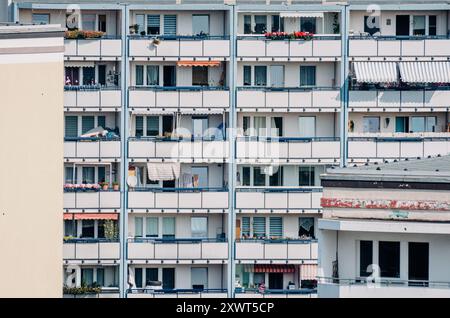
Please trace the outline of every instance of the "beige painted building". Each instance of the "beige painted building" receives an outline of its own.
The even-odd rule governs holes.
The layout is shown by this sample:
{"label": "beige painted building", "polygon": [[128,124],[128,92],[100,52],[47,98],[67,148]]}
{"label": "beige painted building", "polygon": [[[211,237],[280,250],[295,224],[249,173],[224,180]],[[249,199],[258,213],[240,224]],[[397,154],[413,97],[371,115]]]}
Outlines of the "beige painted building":
{"label": "beige painted building", "polygon": [[62,87],[63,69],[63,30],[58,26],[30,26],[18,25],[12,26],[0,25],[0,150],[0,253],[2,261],[0,265],[0,297],[62,297],[62,219],[63,197],[61,192],[63,164],[63,91]]}

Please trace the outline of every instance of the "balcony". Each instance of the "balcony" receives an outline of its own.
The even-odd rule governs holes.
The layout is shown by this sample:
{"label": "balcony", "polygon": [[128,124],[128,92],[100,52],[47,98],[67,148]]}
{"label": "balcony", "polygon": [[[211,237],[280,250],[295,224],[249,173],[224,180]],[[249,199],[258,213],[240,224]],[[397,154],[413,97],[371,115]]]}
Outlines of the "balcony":
{"label": "balcony", "polygon": [[202,261],[202,263],[208,262],[210,264],[222,264],[228,259],[228,244],[225,240],[209,239],[165,239],[143,238],[128,239],[127,256],[132,264],[144,264],[151,262],[160,264],[163,259],[165,263],[183,263],[190,264],[194,261]]}
{"label": "balcony", "polygon": [[237,137],[236,156],[238,163],[251,162],[259,161],[259,163],[296,162],[315,161],[335,163],[339,160],[340,152],[340,145],[339,138],[332,137],[299,138],[289,137]]}
{"label": "balcony", "polygon": [[230,42],[228,37],[218,36],[158,36],[159,44],[155,44],[153,37],[139,36],[134,36],[129,38],[129,45],[130,57],[136,60],[143,58],[146,60],[150,57],[159,58],[176,57],[191,58],[189,57],[202,58],[219,58],[228,59],[230,55]]}
{"label": "balcony", "polygon": [[113,288],[109,287],[104,289],[99,293],[93,293],[73,294],[63,294],[63,298],[120,298],[119,289],[117,288]]}
{"label": "balcony", "polygon": [[228,190],[221,188],[175,188],[171,189],[157,188],[135,188],[134,191],[128,191],[128,207],[132,212],[158,210],[181,212],[187,212],[198,211],[224,213],[228,208]]}
{"label": "balcony", "polygon": [[349,38],[349,53],[350,57],[381,57],[379,58],[389,57],[396,58],[401,57],[405,58],[428,57],[441,58],[446,60],[448,55],[450,55],[450,39],[446,36],[380,36],[376,37],[366,36],[354,36]]}
{"label": "balcony", "polygon": [[133,288],[127,291],[127,298],[227,298],[227,289],[205,289],[200,291],[193,289],[183,289],[159,290],[157,289],[153,290]]}
{"label": "balcony", "polygon": [[249,60],[259,58],[273,58],[282,60],[301,61],[305,58],[322,58],[322,60],[335,60],[340,58],[341,54],[341,43],[340,36],[327,36],[315,35],[312,40],[289,39],[283,40],[272,40],[262,36],[239,36],[237,42],[237,56],[245,60]]}
{"label": "balcony", "polygon": [[73,161],[87,159],[94,159],[98,161],[105,159],[116,161],[120,159],[121,153],[120,140],[116,138],[108,139],[91,138],[77,137],[66,137],[64,143],[64,157],[66,161],[73,160]]}
{"label": "balcony", "polygon": [[222,112],[226,110],[230,107],[229,100],[229,89],[225,87],[206,87],[195,86],[191,87],[130,87],[129,96],[129,106],[131,110],[138,109],[174,109],[182,111],[184,109],[195,109],[205,111],[209,111],[214,110]]}
{"label": "balcony", "polygon": [[109,37],[103,36],[102,38],[82,39],[64,39],[65,51],[65,58],[70,57],[71,59],[84,58],[84,57],[93,59],[98,60],[102,57],[102,60],[115,60],[120,58],[122,54],[122,43],[120,38],[114,37]]}
{"label": "balcony", "polygon": [[317,291],[312,289],[299,289],[295,290],[281,289],[280,290],[276,289],[265,289],[264,293],[260,293],[257,289],[245,289],[245,292],[240,292],[236,291],[235,298],[317,298]]}
{"label": "balcony", "polygon": [[120,191],[92,191],[84,190],[86,191],[65,190],[64,195],[64,210],[102,210],[102,209],[118,211],[120,208]]}
{"label": "balcony", "polygon": [[209,139],[186,139],[143,137],[137,138],[129,138],[129,143],[128,156],[134,161],[146,161],[150,159],[154,161],[171,160],[183,162],[224,162],[228,161],[229,145],[228,141]]}
{"label": "balcony", "polygon": [[450,153],[450,136],[434,137],[371,137],[350,137],[348,145],[348,153],[350,161],[363,162],[373,159],[383,160],[386,159],[390,159],[413,158],[430,156],[445,155]]}
{"label": "balcony", "polygon": [[321,211],[322,187],[298,188],[275,188],[257,188],[259,187],[245,188],[236,188],[236,206],[237,212],[253,212],[257,211],[262,212],[288,212],[292,213],[299,212],[311,212],[316,213]]}
{"label": "balcony", "polygon": [[101,109],[106,110],[112,107],[114,112],[120,109],[122,104],[122,96],[121,89],[117,87],[79,86],[66,86],[64,93],[64,106],[66,110],[77,111],[87,110],[92,111]]}
{"label": "balcony", "polygon": [[289,111],[303,111],[307,110],[316,112],[320,111],[325,112],[335,112],[339,110],[341,106],[340,95],[340,90],[337,88],[316,87],[308,88],[282,88],[260,87],[239,87],[237,93],[237,108],[241,111],[249,110],[250,111],[262,111],[265,109],[268,111],[275,111],[285,109]]}
{"label": "balcony", "polygon": [[96,264],[98,260],[107,263],[112,263],[120,258],[119,242],[114,240],[102,239],[71,239],[65,241],[63,245],[63,259],[66,261],[95,261]]}
{"label": "balcony", "polygon": [[432,87],[421,89],[412,88],[404,88],[357,90],[349,90],[349,107],[351,111],[365,111],[369,110],[376,111],[391,111],[396,112],[404,110],[407,111],[449,111],[450,107],[450,90],[446,87]]}
{"label": "balcony", "polygon": [[279,261],[285,263],[287,261],[292,264],[297,263],[302,263],[305,261],[311,261],[315,263],[317,262],[318,254],[318,245],[317,240],[286,240],[282,239],[278,240],[255,240],[249,239],[236,242],[236,259],[243,262],[248,261],[252,262],[255,261],[271,261],[275,262]]}

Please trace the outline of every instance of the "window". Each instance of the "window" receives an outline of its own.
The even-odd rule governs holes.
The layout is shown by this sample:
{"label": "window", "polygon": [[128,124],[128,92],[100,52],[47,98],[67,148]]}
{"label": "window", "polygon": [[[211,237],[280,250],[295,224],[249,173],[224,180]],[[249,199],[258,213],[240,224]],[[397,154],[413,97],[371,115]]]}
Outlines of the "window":
{"label": "window", "polygon": [[95,124],[95,120],[94,116],[82,116],[82,134],[84,134],[90,130],[94,128]]}
{"label": "window", "polygon": [[208,119],[207,117],[199,116],[194,116],[196,117],[192,117],[192,121],[193,137],[196,138],[202,138],[204,135],[208,127]]}
{"label": "window", "polygon": [[135,21],[138,26],[138,33],[145,32],[145,15],[143,14],[137,14],[135,20]]}
{"label": "window", "polygon": [[148,65],[147,68],[147,85],[152,86],[158,86],[159,84],[159,66],[155,65]]}
{"label": "window", "polygon": [[308,138],[315,137],[316,135],[316,129],[315,127],[316,125],[314,116],[302,116],[300,117],[299,118],[299,136],[304,138]]}
{"label": "window", "polygon": [[95,85],[95,68],[93,67],[83,67],[83,85]]}
{"label": "window", "polygon": [[208,86],[208,68],[206,67],[201,67],[196,66],[192,67],[192,85],[195,86]]}
{"label": "window", "polygon": [[244,15],[244,34],[250,34],[252,33],[251,20],[251,15]]}
{"label": "window", "polygon": [[395,130],[396,132],[405,133],[409,132],[409,117],[405,117],[401,116],[400,117],[396,117],[396,123]]}
{"label": "window", "polygon": [[94,14],[82,14],[82,29],[85,30],[93,31],[97,29],[95,27],[96,23],[96,15]]}
{"label": "window", "polygon": [[251,76],[252,78],[251,66],[245,65],[247,66],[243,66],[243,85],[246,86],[251,86]]}
{"label": "window", "polygon": [[143,218],[141,217],[136,217],[134,218],[135,224],[135,237],[143,237]]}
{"label": "window", "polygon": [[98,15],[98,31],[105,32],[106,34],[107,28],[107,24],[106,19],[107,21],[106,15],[100,14],[102,15]]}
{"label": "window", "polygon": [[144,69],[143,65],[136,65],[136,69],[135,67],[136,73],[136,77],[135,81],[137,86],[144,85]]}
{"label": "window", "polygon": [[363,132],[368,133],[376,133],[380,132],[380,117],[364,117],[363,120]]}
{"label": "window", "polygon": [[159,281],[158,274],[158,268],[146,268],[146,283],[148,286],[149,282],[154,282]]}
{"label": "window", "polygon": [[192,289],[201,291],[205,289],[208,289],[208,271],[207,267],[192,267],[191,270],[191,279]]}
{"label": "window", "polygon": [[152,237],[154,238],[159,236],[158,218],[156,217],[147,217],[146,220],[146,237]]}
{"label": "window", "polygon": [[266,117],[262,116],[255,116],[254,119],[254,123],[255,135],[258,136],[266,136],[267,132],[266,125]]}
{"label": "window", "polygon": [[143,286],[143,272],[142,268],[135,268],[134,271],[134,275],[135,283],[137,288],[142,288]]}
{"label": "window", "polygon": [[163,268],[162,271],[163,289],[167,290],[168,289],[174,289],[175,285],[175,268]]}
{"label": "window", "polygon": [[316,66],[300,66],[300,85],[301,87],[308,86],[316,86]]}
{"label": "window", "polygon": [[72,184],[76,184],[77,182],[77,167],[65,167],[65,183]]}
{"label": "window", "polygon": [[175,218],[173,217],[163,217],[163,221],[162,226],[163,226],[162,231],[162,237],[165,238],[175,238]]}
{"label": "window", "polygon": [[428,32],[430,36],[436,36],[437,34],[437,16],[433,15],[431,15],[428,17],[429,21],[429,28]]}
{"label": "window", "polygon": [[315,168],[313,167],[299,167],[299,186],[314,186],[315,184]]}
{"label": "window", "polygon": [[143,135],[144,130],[143,129],[143,116],[136,116],[135,132],[135,136],[138,137],[142,137]]}
{"label": "window", "polygon": [[95,167],[82,167],[82,183],[85,184],[94,184],[95,182]]}
{"label": "window", "polygon": [[245,186],[250,186],[250,167],[243,167],[242,170],[242,185]]}
{"label": "window", "polygon": [[360,253],[359,257],[360,261],[360,276],[363,277],[367,277],[372,273],[367,271],[369,265],[373,264],[373,242],[371,241],[360,241]]}
{"label": "window", "polygon": [[253,170],[253,186],[265,186],[265,178],[264,169],[261,167],[254,167]]}
{"label": "window", "polygon": [[65,81],[65,85],[79,85],[79,67],[65,67],[65,77],[66,75]]}
{"label": "window", "polygon": [[398,278],[400,277],[400,242],[395,242],[379,241],[379,259],[380,273],[381,277]]}
{"label": "window", "polygon": [[364,32],[369,34],[372,35],[380,32],[380,16],[364,16]]}
{"label": "window", "polygon": [[191,168],[192,178],[193,178],[192,183],[193,187],[198,188],[204,188],[208,187],[208,167],[193,167]]}
{"label": "window", "polygon": [[98,220],[97,223],[97,238],[105,238],[105,220]]}
{"label": "window", "polygon": [[160,33],[160,15],[147,15],[147,34],[150,35],[159,35]]}
{"label": "window", "polygon": [[281,19],[279,15],[272,15],[271,18],[272,25],[271,27],[271,31],[274,32],[284,32],[284,20],[282,17]]}
{"label": "window", "polygon": [[33,13],[32,18],[32,23],[35,24],[50,24],[50,14],[47,14]]}
{"label": "window", "polygon": [[209,27],[209,15],[193,15],[192,17],[193,35],[209,35],[210,32]]}
{"label": "window", "polygon": [[310,217],[302,217],[300,218],[299,219],[299,232],[298,234],[300,238],[315,238],[314,229],[314,218]]}
{"label": "window", "polygon": [[316,18],[312,17],[302,17],[300,20],[300,31],[305,32],[316,33]]}
{"label": "window", "polygon": [[276,65],[271,65],[270,68],[270,86],[273,87],[284,87],[284,66]]}
{"label": "window", "polygon": [[259,238],[265,238],[266,236],[266,218],[264,217],[254,217],[253,220],[253,231],[254,237]]}
{"label": "window", "polygon": [[283,136],[283,117],[271,117],[271,136],[275,137],[279,137]]}
{"label": "window", "polygon": [[76,229],[76,221],[74,220],[64,220],[64,236],[70,236],[75,237],[77,236]]}
{"label": "window", "polygon": [[81,283],[87,286],[91,286],[92,285],[94,281],[93,277],[94,269],[92,268],[82,268],[81,271]]}
{"label": "window", "polygon": [[65,137],[78,137],[78,116],[65,116]]}
{"label": "window", "polygon": [[159,134],[159,117],[157,116],[147,116],[146,118],[147,120],[146,125],[147,123],[146,131],[146,135],[149,136],[158,136]]}
{"label": "window", "polygon": [[208,236],[207,223],[207,218],[205,217],[192,217],[191,220],[191,234],[193,238],[207,238]]}
{"label": "window", "polygon": [[413,16],[413,35],[425,35],[426,33],[426,16]]}
{"label": "window", "polygon": [[98,65],[98,84],[102,86],[106,86],[106,65]]}
{"label": "window", "polygon": [[246,238],[250,237],[250,217],[242,217],[241,225],[242,223],[241,233],[242,237]]}
{"label": "window", "polygon": [[95,234],[95,221],[93,220],[83,220],[82,223],[82,229],[81,238],[94,238]]}
{"label": "window", "polygon": [[283,184],[283,167],[279,166],[278,165],[278,170],[277,168],[276,172],[269,176],[269,185],[272,186],[282,186]]}
{"label": "window", "polygon": [[422,116],[415,116],[411,118],[411,131],[414,132],[435,132],[436,130],[436,122],[437,118],[433,116],[424,117]]}
{"label": "window", "polygon": [[282,217],[270,217],[269,220],[269,225],[270,237],[275,238],[273,237],[280,238],[283,236],[283,221]]}
{"label": "window", "polygon": [[97,180],[100,184],[100,182],[105,182],[106,180],[106,168],[104,167],[98,167],[97,170],[97,176],[98,174]]}
{"label": "window", "polygon": [[247,116],[243,116],[243,130],[244,136],[248,136],[250,135],[250,131],[249,131],[251,123],[251,117]]}
{"label": "window", "polygon": [[106,126],[106,117],[104,116],[98,116],[97,119],[97,126],[99,126],[103,128],[107,127]]}
{"label": "window", "polygon": [[256,15],[254,16],[255,22],[255,33],[258,34],[262,34],[266,32],[267,30],[267,16],[265,15]]}
{"label": "window", "polygon": [[255,85],[258,86],[267,86],[267,67],[265,66],[255,66],[254,70],[255,74]]}
{"label": "window", "polygon": [[97,274],[96,280],[97,284],[101,286],[104,286],[105,284],[104,280],[105,276],[104,268],[97,268],[96,271],[96,276]]}
{"label": "window", "polygon": [[177,31],[177,16],[175,15],[164,15],[164,35],[176,35]]}

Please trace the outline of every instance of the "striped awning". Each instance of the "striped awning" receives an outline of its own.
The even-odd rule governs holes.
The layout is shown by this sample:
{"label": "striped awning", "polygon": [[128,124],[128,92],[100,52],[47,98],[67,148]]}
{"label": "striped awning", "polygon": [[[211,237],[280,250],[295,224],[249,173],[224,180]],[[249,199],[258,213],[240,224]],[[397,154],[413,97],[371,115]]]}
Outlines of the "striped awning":
{"label": "striped awning", "polygon": [[401,77],[403,82],[410,83],[450,83],[450,62],[400,62],[399,65]]}
{"label": "striped awning", "polygon": [[324,15],[323,12],[280,12],[280,17],[287,18],[295,18],[308,17],[323,18]]}
{"label": "striped awning", "polygon": [[64,213],[64,220],[118,220],[119,213]]}
{"label": "striped awning", "polygon": [[390,83],[397,82],[398,78],[397,71],[397,67],[395,62],[354,62],[354,69],[357,81],[357,82],[362,83]]}
{"label": "striped awning", "polygon": [[91,61],[65,61],[64,64],[65,67],[95,67],[95,62]]}
{"label": "striped awning", "polygon": [[217,67],[221,65],[221,61],[178,61],[176,66],[187,67],[199,66],[202,67]]}
{"label": "striped awning", "polygon": [[317,278],[317,269],[318,265],[316,264],[301,264],[299,268],[300,273],[299,273],[301,281],[302,280],[316,280]]}
{"label": "striped awning", "polygon": [[295,266],[293,265],[275,265],[269,264],[271,265],[263,264],[256,264],[254,265],[245,265],[244,270],[245,272],[266,273],[294,273],[295,271]]}

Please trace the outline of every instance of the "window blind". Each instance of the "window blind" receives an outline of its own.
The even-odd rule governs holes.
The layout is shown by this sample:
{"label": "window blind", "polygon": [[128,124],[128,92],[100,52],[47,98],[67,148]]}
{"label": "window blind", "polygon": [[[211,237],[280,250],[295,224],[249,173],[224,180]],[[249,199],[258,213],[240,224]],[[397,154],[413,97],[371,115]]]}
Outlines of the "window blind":
{"label": "window blind", "polygon": [[259,237],[265,237],[266,235],[266,221],[265,217],[254,217],[253,220],[253,230],[254,236]]}
{"label": "window blind", "polygon": [[167,35],[176,35],[177,27],[177,16],[175,15],[164,15],[164,34]]}
{"label": "window blind", "polygon": [[65,136],[68,137],[77,137],[78,135],[78,117],[76,116],[66,116],[65,119]]}
{"label": "window blind", "polygon": [[270,235],[272,237],[282,237],[283,229],[283,222],[281,217],[270,217],[269,223]]}

